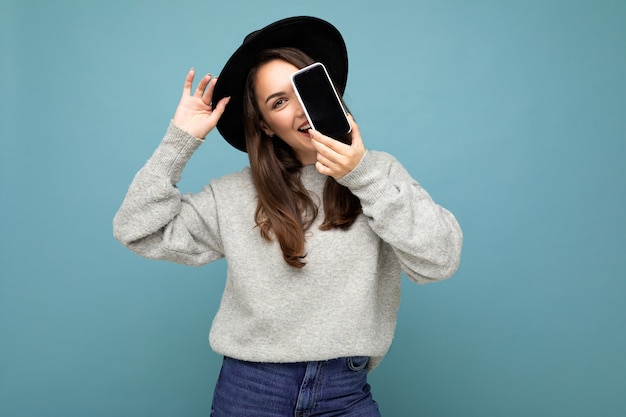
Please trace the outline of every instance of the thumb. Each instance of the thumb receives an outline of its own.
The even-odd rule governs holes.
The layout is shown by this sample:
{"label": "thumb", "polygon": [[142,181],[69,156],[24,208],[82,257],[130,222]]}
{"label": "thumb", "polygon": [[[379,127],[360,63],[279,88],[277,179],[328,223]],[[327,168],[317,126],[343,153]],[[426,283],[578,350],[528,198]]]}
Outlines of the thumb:
{"label": "thumb", "polygon": [[364,146],[361,135],[360,130],[357,124],[351,114],[348,114],[348,119],[350,123],[352,129],[350,133],[351,141],[351,147],[354,147],[363,148]]}
{"label": "thumb", "polygon": [[211,112],[211,117],[216,119],[216,123],[218,119],[219,120],[224,112],[226,107],[232,97],[228,96],[221,99],[220,100],[217,104],[213,110],[212,114]]}
{"label": "thumb", "polygon": [[220,115],[224,112],[225,109],[227,104],[230,102],[231,98],[232,97],[228,96],[223,98],[218,102],[218,103],[214,110],[214,111],[218,111]]}

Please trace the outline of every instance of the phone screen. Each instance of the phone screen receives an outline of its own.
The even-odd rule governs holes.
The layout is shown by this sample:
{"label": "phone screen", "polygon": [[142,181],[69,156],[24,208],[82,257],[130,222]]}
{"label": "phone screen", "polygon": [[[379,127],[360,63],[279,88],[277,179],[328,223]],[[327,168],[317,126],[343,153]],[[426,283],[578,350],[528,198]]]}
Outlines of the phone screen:
{"label": "phone screen", "polygon": [[321,63],[315,63],[298,71],[292,75],[292,81],[297,95],[313,128],[328,136],[346,142],[345,134],[350,132],[351,128],[344,109],[334,88],[326,70]]}

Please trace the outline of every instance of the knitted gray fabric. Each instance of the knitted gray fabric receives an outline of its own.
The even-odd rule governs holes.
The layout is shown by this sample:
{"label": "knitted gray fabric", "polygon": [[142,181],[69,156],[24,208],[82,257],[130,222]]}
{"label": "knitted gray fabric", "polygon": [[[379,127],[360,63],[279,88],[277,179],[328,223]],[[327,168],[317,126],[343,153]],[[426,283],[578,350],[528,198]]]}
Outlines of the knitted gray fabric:
{"label": "knitted gray fabric", "polygon": [[248,168],[212,181],[197,194],[181,194],[176,186],[185,165],[192,154],[203,142],[187,134],[172,123],[159,147],[134,179],[113,223],[115,238],[141,256],[191,265],[201,265],[225,257],[229,267],[224,293],[210,332],[210,344],[217,353],[243,360],[265,362],[297,362],[360,355],[371,357],[369,369],[376,367],[389,349],[394,333],[400,296],[401,271],[417,283],[438,281],[451,276],[459,266],[463,234],[453,215],[433,202],[429,195],[392,156],[382,152],[368,151],[358,166],[339,181],[359,197],[364,211],[349,230],[320,231],[318,227],[323,219],[321,199],[325,178],[311,165],[301,168],[302,181],[320,207],[320,214],[306,236],[306,266],[300,270],[285,264],[278,243],[264,241],[255,225],[256,192]]}

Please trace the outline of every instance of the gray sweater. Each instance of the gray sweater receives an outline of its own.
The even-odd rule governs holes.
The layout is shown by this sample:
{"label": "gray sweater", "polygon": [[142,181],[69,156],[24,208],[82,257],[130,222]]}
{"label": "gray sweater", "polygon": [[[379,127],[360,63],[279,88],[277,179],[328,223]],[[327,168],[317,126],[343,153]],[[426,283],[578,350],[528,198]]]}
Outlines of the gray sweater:
{"label": "gray sweater", "polygon": [[[323,208],[306,236],[306,266],[300,270],[285,264],[278,243],[264,241],[255,225],[256,194],[249,168],[212,181],[198,193],[182,195],[176,185],[190,156],[203,143],[171,123],[162,143],[135,177],[113,222],[115,237],[131,250],[144,257],[167,260],[188,265],[201,265],[225,257],[228,269],[224,293],[209,335],[211,346],[217,353],[244,360],[266,362],[289,362],[319,360],[358,355],[371,357],[369,369],[376,367],[388,350],[394,334],[400,297],[401,270],[414,282],[423,283],[441,280],[451,276],[459,266],[463,233],[453,215],[435,203],[427,193],[391,155],[368,150],[358,166],[339,181],[360,198],[363,212],[349,230],[320,231],[318,227],[323,219]],[[302,182],[320,206],[325,177],[312,165],[301,168]]]}

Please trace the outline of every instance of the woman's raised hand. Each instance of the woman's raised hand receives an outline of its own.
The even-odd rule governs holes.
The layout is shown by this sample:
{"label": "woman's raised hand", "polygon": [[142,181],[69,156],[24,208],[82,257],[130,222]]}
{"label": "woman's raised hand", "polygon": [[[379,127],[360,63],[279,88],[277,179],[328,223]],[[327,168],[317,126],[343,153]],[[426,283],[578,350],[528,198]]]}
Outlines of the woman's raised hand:
{"label": "woman's raised hand", "polygon": [[352,144],[348,145],[340,142],[311,129],[309,132],[313,144],[317,151],[317,158],[316,167],[319,172],[325,175],[331,176],[336,179],[339,179],[354,169],[360,162],[366,150],[364,146],[358,126],[351,115],[347,115],[352,128],[351,135]]}
{"label": "woman's raised hand", "polygon": [[187,75],[185,81],[182,95],[174,116],[173,121],[177,126],[197,138],[204,139],[209,132],[216,126],[219,119],[223,113],[230,97],[226,97],[222,99],[213,107],[211,106],[212,96],[214,90],[217,77],[213,77],[209,74],[205,75],[199,82],[194,93],[191,95],[191,89],[195,74],[193,67]]}

